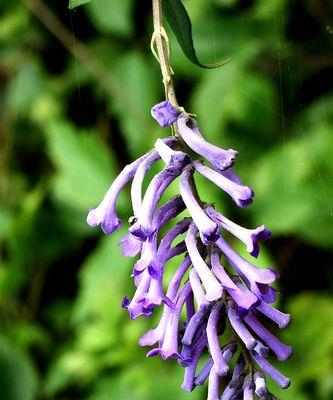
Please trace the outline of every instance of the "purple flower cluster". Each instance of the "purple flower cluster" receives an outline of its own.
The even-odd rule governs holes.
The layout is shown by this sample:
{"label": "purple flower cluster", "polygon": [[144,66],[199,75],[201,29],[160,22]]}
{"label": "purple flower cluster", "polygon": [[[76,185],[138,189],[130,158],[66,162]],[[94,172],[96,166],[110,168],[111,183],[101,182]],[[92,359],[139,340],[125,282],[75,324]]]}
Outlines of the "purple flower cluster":
{"label": "purple flower cluster", "polygon": [[[263,226],[253,229],[247,229],[236,224],[215,210],[214,206],[202,202],[197,193],[194,181],[195,172],[208,179],[229,195],[239,207],[245,208],[253,202],[254,193],[252,189],[244,185],[232,169],[237,153],[233,149],[225,150],[208,143],[202,136],[194,119],[166,101],[153,107],[152,115],[162,127],[176,124],[179,138],[173,137],[157,140],[154,149],[124,168],[107,192],[99,206],[89,211],[87,221],[90,226],[100,225],[105,233],[110,234],[121,227],[121,222],[116,213],[116,201],[123,187],[132,179],[131,197],[134,216],[130,220],[129,232],[120,242],[123,256],[134,257],[140,255],[134,265],[132,275],[136,289],[133,298],[124,297],[122,306],[127,309],[132,320],[142,315],[150,317],[156,307],[162,306],[163,310],[158,325],[143,335],[139,341],[139,345],[152,347],[146,357],[160,355],[163,359],[176,358],[185,371],[182,389],[190,391],[208,381],[208,400],[247,399],[274,399],[266,388],[265,374],[269,375],[282,389],[288,387],[290,383],[266,358],[273,352],[279,362],[291,357],[292,348],[284,344],[265,327],[270,319],[281,329],[288,325],[290,317],[269,305],[276,300],[276,291],[271,285],[279,275],[270,268],[260,269],[237,253],[225,239],[227,232],[243,242],[252,257],[257,258],[259,254],[259,242],[268,238],[271,233]],[[183,259],[169,282],[165,281],[165,268],[169,260],[183,254]],[[153,177],[143,194],[143,182],[148,170],[159,160],[163,160],[164,168]],[[159,206],[165,190],[179,177],[179,194]],[[175,218],[179,221],[169,231],[165,231],[166,224]],[[190,215],[179,220],[179,215],[186,210]],[[193,159],[194,152],[203,158],[198,161]],[[203,165],[206,160],[211,166]]]}

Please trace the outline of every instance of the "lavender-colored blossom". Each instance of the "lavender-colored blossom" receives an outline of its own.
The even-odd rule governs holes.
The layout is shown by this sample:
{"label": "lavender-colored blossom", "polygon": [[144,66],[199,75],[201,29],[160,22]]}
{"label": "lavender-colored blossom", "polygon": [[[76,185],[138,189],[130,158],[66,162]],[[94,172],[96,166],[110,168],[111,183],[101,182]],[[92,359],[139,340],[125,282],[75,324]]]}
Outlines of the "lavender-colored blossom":
{"label": "lavender-colored blossom", "polygon": [[210,314],[208,319],[206,333],[207,331],[208,344],[211,355],[214,361],[214,373],[220,376],[224,376],[229,372],[229,368],[223,357],[221,348],[218,339],[218,322],[221,315],[221,311],[223,304],[221,303],[216,303],[213,307]]}
{"label": "lavender-colored blossom", "polygon": [[266,357],[267,356],[269,352],[269,348],[264,345],[259,341],[257,341],[257,344],[253,350],[255,352],[262,357]]}
{"label": "lavender-colored blossom", "polygon": [[191,317],[188,322],[185,330],[183,336],[182,341],[183,345],[191,346],[194,341],[195,336],[202,325],[204,321],[207,321],[212,305],[206,298],[205,294],[202,288],[200,279],[195,269],[192,269],[189,273],[189,281],[191,285],[194,296],[197,303],[197,310]]}
{"label": "lavender-colored blossom", "polygon": [[193,164],[197,172],[208,179],[227,193],[228,193],[239,207],[244,208],[253,203],[254,191],[250,188],[246,186],[238,184],[231,180],[230,180],[223,175],[206,166],[203,165],[199,162],[194,162]]}
{"label": "lavender-colored blossom", "polygon": [[244,320],[247,324],[269,347],[276,355],[279,361],[285,361],[291,356],[292,352],[292,348],[284,344],[278,339],[254,317],[252,313],[250,313],[244,317]]}
{"label": "lavender-colored blossom", "polygon": [[206,209],[207,214],[223,228],[229,232],[243,242],[246,246],[248,251],[253,257],[257,258],[259,254],[259,247],[258,242],[264,240],[265,240],[271,236],[271,232],[266,229],[264,225],[261,226],[255,229],[248,229],[240,226],[225,217],[221,214],[216,211],[212,206],[208,206]]}
{"label": "lavender-colored blossom", "polygon": [[188,391],[188,392],[192,391],[195,387],[194,380],[195,382],[195,375],[197,367],[197,365],[203,350],[207,344],[207,338],[205,334],[203,334],[198,340],[194,346],[193,348],[192,359],[190,363],[185,369],[184,380],[182,384],[182,389]]}
{"label": "lavender-colored blossom", "polygon": [[132,205],[134,216],[137,216],[140,211],[142,204],[142,191],[144,179],[146,175],[154,163],[160,159],[160,156],[155,149],[139,166],[136,171],[134,175],[131,187],[131,195]]}
{"label": "lavender-colored blossom", "polygon": [[210,372],[209,376],[208,395],[207,400],[219,400],[219,392],[220,380],[220,376],[215,365],[214,364]]}
{"label": "lavender-colored blossom", "polygon": [[290,315],[282,312],[276,309],[268,304],[264,302],[262,302],[257,308],[260,312],[268,318],[275,322],[281,329],[287,327],[290,321]]}
{"label": "lavender-colored blossom", "polygon": [[178,351],[178,329],[180,316],[182,309],[187,297],[191,291],[191,287],[187,282],[184,286],[180,292],[178,297],[176,301],[176,304],[170,316],[166,328],[162,346],[158,349],[154,349],[151,353],[153,355],[160,354],[163,359],[174,358],[181,358],[180,354]]}
{"label": "lavender-colored blossom", "polygon": [[[132,277],[136,290],[131,300],[125,296],[121,305],[128,310],[131,319],[151,316],[155,307],[161,307],[163,311],[157,326],[144,334],[138,341],[141,346],[156,346],[147,353],[148,358],[159,354],[162,359],[175,358],[184,370],[183,390],[191,391],[208,381],[208,391],[207,400],[250,400],[256,395],[262,400],[275,398],[266,390],[265,373],[285,389],[291,382],[265,359],[271,350],[281,362],[291,357],[292,349],[283,343],[264,326],[261,319],[269,319],[282,328],[288,325],[291,317],[267,304],[276,300],[276,290],[270,286],[279,275],[270,268],[261,269],[242,257],[229,245],[221,234],[226,231],[244,243],[249,253],[254,257],[259,257],[259,241],[267,239],[271,234],[263,225],[255,229],[247,229],[233,222],[199,199],[193,176],[197,171],[231,196],[238,206],[245,207],[253,202],[254,191],[245,185],[230,167],[234,162],[237,152],[221,149],[205,141],[195,121],[167,100],[153,107],[152,114],[162,127],[177,123],[179,138],[157,139],[154,149],[125,168],[111,186],[100,205],[89,212],[87,220],[91,226],[100,225],[107,234],[119,228],[121,223],[116,213],[116,202],[122,188],[132,179],[131,194],[133,215],[129,220],[129,233],[119,241],[124,256],[135,257]],[[165,163],[164,169],[153,177],[143,196],[143,183],[151,166],[160,159]],[[166,189],[178,176],[180,194],[158,206]],[[165,274],[169,260],[187,252],[168,283]],[[211,164],[211,168],[196,160],[193,151],[203,157]],[[227,335],[224,330],[232,332],[231,341],[222,347]],[[186,208],[189,216],[179,220],[179,216]],[[174,219],[178,221],[165,231],[165,225]],[[205,364],[199,369],[201,358],[209,356]],[[188,153],[187,146],[191,148],[191,158]],[[232,361],[237,351],[237,359]]]}
{"label": "lavender-colored blossom", "polygon": [[[154,231],[158,232],[165,224],[175,217],[184,210],[185,206],[181,197],[182,196],[176,196],[169,200],[163,205],[154,213],[153,220]],[[119,240],[119,245],[122,246],[122,255],[128,257],[134,257],[142,250],[142,246],[143,242],[132,235],[128,234]]]}
{"label": "lavender-colored blossom", "polygon": [[266,383],[264,374],[260,371],[257,371],[254,375],[255,393],[258,397],[261,397],[267,394]]}
{"label": "lavender-colored blossom", "polygon": [[152,309],[161,305],[164,299],[163,289],[162,276],[159,276],[159,277],[151,279],[149,289],[145,297],[143,307],[147,310],[154,310]]}
{"label": "lavender-colored blossom", "polygon": [[169,231],[160,242],[160,244],[158,248],[158,256],[159,258],[164,259],[168,258],[168,254],[170,250],[171,245],[176,238],[185,232],[186,232],[191,222],[191,218],[184,218],[184,219],[177,223],[176,226]]}
{"label": "lavender-colored blossom", "polygon": [[246,348],[250,350],[254,349],[257,344],[257,341],[244,325],[241,319],[237,314],[235,305],[232,301],[228,301],[228,314],[230,322],[233,328],[239,337],[243,342],[245,344]]}
{"label": "lavender-colored blossom", "polygon": [[100,225],[105,234],[109,234],[121,228],[121,222],[116,213],[116,202],[121,191],[124,187],[133,177],[138,167],[151,153],[148,153],[141,157],[124,168],[109,188],[102,201],[97,208],[90,209],[87,218],[87,222],[92,228]]}
{"label": "lavender-colored blossom", "polygon": [[[160,321],[157,328],[149,330],[146,334],[145,333],[139,341],[140,346],[152,346],[158,342],[163,340],[167,323],[172,312],[172,308],[168,305],[164,305],[163,313]],[[186,257],[170,281],[166,296],[169,299],[173,302],[175,302],[175,299],[180,286],[181,281],[191,264],[189,257]]]}
{"label": "lavender-colored blossom", "polygon": [[195,386],[202,386],[208,377],[211,370],[214,364],[214,362],[212,358],[210,358],[205,364],[200,372],[197,376],[194,381]]}
{"label": "lavender-colored blossom", "polygon": [[243,390],[244,390],[243,400],[253,400],[253,389],[254,389],[252,380],[250,376],[249,375],[245,377],[244,382]]}
{"label": "lavender-colored blossom", "polygon": [[238,397],[236,397],[240,390],[242,386],[242,382],[243,381],[239,380],[236,382],[231,381],[226,387],[221,397],[221,400],[232,400],[236,399],[238,400]]}
{"label": "lavender-colored blossom", "polygon": [[180,114],[180,112],[179,108],[174,107],[169,101],[164,101],[160,103],[159,103],[152,107],[151,112],[151,114],[156,121],[158,122],[161,127],[166,127],[171,125],[176,122],[177,119]]}
{"label": "lavender-colored blossom", "polygon": [[225,256],[230,264],[237,272],[256,296],[263,301],[272,302],[275,300],[275,290],[267,285],[273,282],[277,277],[277,273],[270,268],[262,269],[258,268],[235,252],[221,236],[216,242],[217,245]]}
{"label": "lavender-colored blossom", "polygon": [[209,143],[205,141],[201,135],[200,136],[193,131],[198,129],[197,125],[195,120],[191,118],[186,114],[181,114],[177,121],[179,133],[187,145],[194,151],[205,158],[216,168],[221,171],[225,170],[233,165],[237,155],[236,151],[231,149],[225,150]]}
{"label": "lavender-colored blossom", "polygon": [[157,269],[155,265],[157,262],[157,241],[156,236],[151,239],[153,240],[148,240],[142,244],[141,258],[135,263],[133,270],[133,276],[139,275],[140,274],[147,269],[151,277],[152,275],[150,274],[151,270],[155,270]]}
{"label": "lavender-colored blossom", "polygon": [[159,155],[166,165],[170,165],[170,169],[169,172],[172,173],[171,168],[174,169],[174,173],[178,175],[179,171],[183,169],[185,165],[187,165],[192,161],[188,154],[181,151],[175,151],[170,147],[161,139],[157,139],[155,145],[155,149]]}
{"label": "lavender-colored blossom", "polygon": [[183,211],[185,210],[185,205],[180,195],[177,195],[168,201],[159,208],[154,214],[153,222],[153,226],[154,226],[156,231],[157,231],[173,218],[177,216]]}
{"label": "lavender-colored blossom", "polygon": [[127,299],[129,298],[124,298],[122,306],[128,310],[131,319],[135,319],[142,315],[148,316],[152,316],[152,310],[144,307],[144,301],[146,297],[149,287],[151,281],[151,277],[149,275],[148,271],[146,271],[142,274],[142,278],[138,286],[134,296],[132,300]]}
{"label": "lavender-colored blossom", "polygon": [[142,242],[137,239],[128,233],[127,235],[120,239],[118,243],[122,248],[122,255],[126,257],[134,257],[141,252],[142,246]]}
{"label": "lavender-colored blossom", "polygon": [[208,217],[204,210],[201,207],[192,191],[191,185],[191,181],[193,173],[193,169],[190,167],[186,167],[182,173],[180,180],[180,192],[184,202],[196,226],[199,230],[201,238],[204,244],[215,241],[219,238],[218,229],[218,225]]}
{"label": "lavender-colored blossom", "polygon": [[188,252],[194,267],[196,270],[205,288],[206,292],[206,298],[208,301],[212,301],[220,299],[222,295],[222,287],[205,262],[202,257],[198,249],[197,245],[196,234],[197,230],[196,225],[192,224],[189,229],[185,241]]}
{"label": "lavender-colored blossom", "polygon": [[241,283],[237,282],[235,283],[228,275],[223,267],[220,263],[219,259],[220,257],[217,249],[213,249],[211,253],[211,258],[212,270],[214,274],[220,282],[224,288],[234,300],[238,307],[238,314],[242,315],[260,303],[260,300],[253,293],[246,290]]}
{"label": "lavender-colored blossom", "polygon": [[175,178],[176,176],[168,173],[168,166],[164,170],[155,176],[149,185],[145,194],[136,222],[129,228],[129,232],[134,236],[140,240],[144,241],[150,238],[156,232],[156,228],[153,224],[153,215],[156,207],[163,193],[170,184]]}
{"label": "lavender-colored blossom", "polygon": [[252,355],[253,358],[262,370],[267,374],[282,388],[287,388],[290,384],[290,380],[281,373],[266,360],[253,352]]}

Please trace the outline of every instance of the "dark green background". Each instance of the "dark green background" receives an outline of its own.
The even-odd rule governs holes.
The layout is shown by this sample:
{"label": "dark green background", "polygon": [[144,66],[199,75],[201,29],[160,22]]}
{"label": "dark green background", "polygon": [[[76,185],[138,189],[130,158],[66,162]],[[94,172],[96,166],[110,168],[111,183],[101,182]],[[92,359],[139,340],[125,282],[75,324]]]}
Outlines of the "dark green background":
{"label": "dark green background", "polygon": [[[150,0],[94,0],[88,5],[69,13],[66,0],[45,1],[50,14],[36,1],[1,0],[0,11],[0,241],[0,398],[6,400],[52,399],[127,400],[205,399],[205,388],[189,394],[180,389],[182,370],[175,362],[147,359],[136,341],[146,329],[156,323],[156,319],[131,322],[120,306],[122,295],[132,295],[131,261],[121,257],[117,242],[123,232],[107,237],[85,225],[85,217],[89,207],[96,206],[112,180],[126,163],[151,148],[156,138],[170,134],[156,125],[150,116],[150,106],[164,98],[158,64],[150,53],[151,17]],[[279,368],[293,380],[289,390],[275,392],[281,400],[328,400],[333,398],[333,310],[332,287],[333,215],[333,101],[332,2],[323,0],[184,0],[192,20],[198,56],[202,62],[214,62],[231,56],[232,62],[217,70],[202,70],[187,61],[172,36],[172,62],[179,99],[188,111],[197,114],[204,136],[218,145],[240,150],[236,170],[256,192],[255,204],[241,211],[227,197],[205,182],[199,181],[199,190],[206,201],[214,201],[230,218],[249,227],[265,224],[273,233],[273,238],[262,247],[261,265],[272,265],[280,271],[280,307],[293,315],[292,325],[279,335],[296,350],[294,357]],[[128,192],[119,200],[119,211],[125,221],[130,215]],[[36,16],[26,7],[34,4]]]}

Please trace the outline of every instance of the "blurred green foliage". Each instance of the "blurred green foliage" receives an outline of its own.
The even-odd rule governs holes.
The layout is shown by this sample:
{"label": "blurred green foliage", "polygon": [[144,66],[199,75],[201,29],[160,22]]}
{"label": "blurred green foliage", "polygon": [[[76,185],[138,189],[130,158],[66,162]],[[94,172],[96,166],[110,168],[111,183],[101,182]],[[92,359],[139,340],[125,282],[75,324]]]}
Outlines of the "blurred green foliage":
{"label": "blurred green foliage", "polygon": [[[54,399],[125,400],[205,399],[205,389],[188,394],[180,389],[182,370],[176,363],[145,359],[145,350],[137,346],[137,338],[158,319],[131,321],[120,307],[122,295],[132,295],[130,260],[122,258],[117,243],[124,231],[109,238],[87,227],[84,221],[88,208],[97,205],[111,181],[127,162],[151,148],[156,138],[169,134],[155,125],[148,110],[164,96],[158,65],[149,51],[151,28],[150,2],[105,0],[96,0],[71,12],[66,1],[1,0],[0,9],[0,241],[0,400]],[[238,210],[225,196],[203,181],[199,180],[199,191],[239,222],[252,227],[263,223],[273,230],[273,238],[264,248],[264,258],[274,263],[281,273],[281,306],[293,315],[293,323],[280,336],[295,348],[294,358],[279,367],[294,381],[291,388],[278,394],[279,398],[289,400],[328,400],[333,398],[333,324],[332,274],[333,230],[333,159],[332,6],[327,1],[257,0],[184,0],[192,20],[198,57],[208,64],[230,56],[233,60],[221,69],[207,71],[193,66],[184,56],[172,35],[172,61],[179,97],[188,111],[197,114],[204,136],[219,145],[240,150],[236,169],[256,191],[255,204],[246,210]],[[125,220],[130,216],[129,203],[124,195],[119,203],[119,212]]]}

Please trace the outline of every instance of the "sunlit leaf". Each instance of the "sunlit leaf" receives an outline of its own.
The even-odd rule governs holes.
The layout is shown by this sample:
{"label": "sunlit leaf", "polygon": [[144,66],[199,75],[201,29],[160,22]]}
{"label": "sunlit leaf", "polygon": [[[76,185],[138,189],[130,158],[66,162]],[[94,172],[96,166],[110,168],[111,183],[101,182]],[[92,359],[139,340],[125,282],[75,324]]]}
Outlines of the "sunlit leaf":
{"label": "sunlit leaf", "polygon": [[256,194],[254,205],[249,209],[249,213],[254,213],[257,222],[266,221],[275,234],[297,234],[318,245],[325,247],[333,245],[333,232],[331,199],[333,195],[333,190],[330,184],[333,169],[332,160],[333,142],[331,132],[333,128],[329,125],[322,124],[314,127],[305,134],[280,145],[267,152],[255,162],[255,168],[251,170],[251,185],[255,188]]}
{"label": "sunlit leaf", "polygon": [[75,210],[85,213],[90,208],[98,205],[116,174],[116,168],[107,150],[95,133],[91,132],[80,132],[71,124],[59,121],[49,123],[45,128],[49,156],[56,169],[56,173],[54,179],[54,195],[59,202],[71,207]]}

